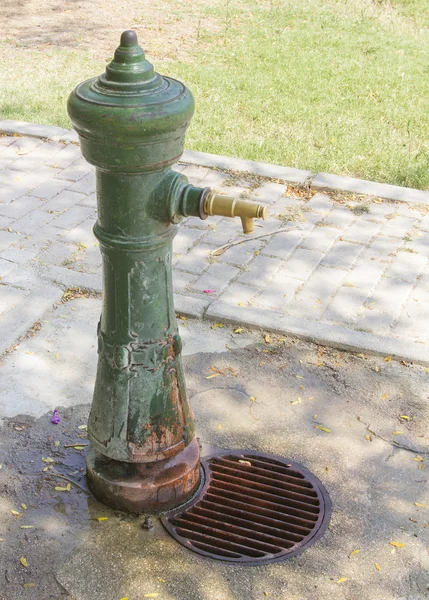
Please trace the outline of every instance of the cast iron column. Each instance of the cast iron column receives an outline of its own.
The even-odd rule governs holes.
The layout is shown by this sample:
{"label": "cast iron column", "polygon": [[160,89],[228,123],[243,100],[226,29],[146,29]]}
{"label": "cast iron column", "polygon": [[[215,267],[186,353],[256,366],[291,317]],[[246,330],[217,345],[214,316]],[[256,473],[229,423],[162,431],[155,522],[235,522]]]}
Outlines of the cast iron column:
{"label": "cast iron column", "polygon": [[208,189],[200,189],[188,184],[186,178],[170,169],[183,153],[185,133],[195,108],[191,92],[179,81],[156,74],[139,46],[135,31],[126,31],[105,74],[81,83],[69,97],[68,112],[80,140],[83,156],[96,167],[98,219],[94,229],[103,256],[103,298],[101,319],[98,328],[98,368],[88,430],[92,447],[87,457],[87,474],[89,487],[99,499],[115,507],[136,512],[166,509],[184,502],[198,487],[200,475],[199,448],[194,435],[194,418],[187,399],[181,357],[181,341],[177,331],[172,290],[172,241],[177,229],[176,223],[189,214],[206,218],[209,213],[240,217],[252,227],[252,217],[266,217],[263,205],[217,196]]}

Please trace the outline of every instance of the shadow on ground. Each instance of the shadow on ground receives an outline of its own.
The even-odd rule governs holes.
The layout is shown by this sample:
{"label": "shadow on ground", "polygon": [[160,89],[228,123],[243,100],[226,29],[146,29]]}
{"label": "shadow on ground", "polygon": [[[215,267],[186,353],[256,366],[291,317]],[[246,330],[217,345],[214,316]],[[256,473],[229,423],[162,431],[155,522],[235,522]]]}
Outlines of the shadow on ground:
{"label": "shadow on ground", "polygon": [[[22,342],[12,355],[5,358],[2,370],[11,378],[12,363],[16,365],[15,406],[19,406],[19,394],[28,395],[27,376],[16,367],[38,344],[55,385],[44,390],[44,378],[31,379],[38,420],[25,416],[5,419],[0,438],[1,487],[0,520],[0,561],[4,575],[0,581],[0,598],[19,600],[28,597],[39,599],[115,600],[154,597],[165,600],[262,600],[266,598],[292,600],[364,599],[379,600],[424,600],[429,591],[429,489],[426,463],[429,452],[427,427],[427,373],[421,367],[323,349],[307,343],[272,336],[247,348],[215,354],[197,353],[185,358],[189,394],[198,422],[198,434],[204,450],[213,445],[225,448],[245,448],[276,454],[303,464],[322,480],[334,502],[331,524],[324,537],[297,558],[263,567],[243,567],[205,559],[176,544],[155,518],[152,532],[141,528],[143,517],[128,516],[104,507],[87,493],[83,474],[86,433],[81,427],[88,416],[90,392],[86,393],[84,404],[69,391],[82,385],[82,378],[88,379],[87,362],[95,359],[92,336],[79,336],[80,361],[67,376],[67,388],[62,387],[62,376],[53,353],[47,353],[45,337],[51,333],[48,322],[34,337]],[[58,316],[73,308],[74,329],[83,332],[98,313],[99,301],[81,299],[60,307],[55,319],[57,335],[61,336],[70,324]],[[69,405],[60,409],[62,423],[53,426],[49,414],[37,412],[53,404],[52,391],[58,392],[57,403]],[[225,330],[211,330],[207,325],[206,337],[225,335]],[[206,380],[215,367],[218,376]],[[22,525],[32,525],[35,529],[21,529]],[[28,568],[19,562],[25,557]],[[389,542],[404,544],[396,548]]]}

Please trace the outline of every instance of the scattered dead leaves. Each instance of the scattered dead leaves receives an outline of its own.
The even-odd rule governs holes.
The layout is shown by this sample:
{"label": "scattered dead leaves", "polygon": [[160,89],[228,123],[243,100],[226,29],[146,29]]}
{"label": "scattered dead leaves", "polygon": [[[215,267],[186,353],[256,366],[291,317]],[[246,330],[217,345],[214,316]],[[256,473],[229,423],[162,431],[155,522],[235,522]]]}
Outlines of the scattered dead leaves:
{"label": "scattered dead leaves", "polygon": [[77,287],[67,288],[64,293],[60,301],[60,303],[64,304],[74,299],[85,298],[85,299],[90,298],[99,298],[100,294],[96,292],[82,289]]}

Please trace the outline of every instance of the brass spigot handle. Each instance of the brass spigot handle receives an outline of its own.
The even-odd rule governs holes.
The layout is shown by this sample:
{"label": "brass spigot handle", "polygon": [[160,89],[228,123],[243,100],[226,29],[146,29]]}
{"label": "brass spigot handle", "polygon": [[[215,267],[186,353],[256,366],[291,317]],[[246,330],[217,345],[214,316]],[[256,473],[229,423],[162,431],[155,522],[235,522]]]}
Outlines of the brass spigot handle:
{"label": "brass spigot handle", "polygon": [[229,196],[217,194],[210,190],[204,195],[203,202],[203,212],[207,215],[213,215],[229,217],[240,217],[242,222],[243,233],[248,234],[254,232],[254,218],[266,219],[268,214],[268,205],[246,200],[243,200]]}

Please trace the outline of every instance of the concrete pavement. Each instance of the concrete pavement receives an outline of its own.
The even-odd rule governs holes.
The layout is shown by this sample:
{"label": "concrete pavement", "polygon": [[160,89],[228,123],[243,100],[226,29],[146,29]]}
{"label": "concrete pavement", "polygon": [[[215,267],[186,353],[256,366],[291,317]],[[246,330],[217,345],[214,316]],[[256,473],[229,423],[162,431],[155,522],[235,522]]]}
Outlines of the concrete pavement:
{"label": "concrete pavement", "polygon": [[[211,329],[208,323],[190,319],[179,323],[184,342],[186,379],[190,400],[197,419],[197,434],[205,452],[214,447],[251,449],[276,454],[304,465],[322,480],[333,502],[332,522],[324,536],[297,558],[263,567],[238,566],[205,559],[185,549],[166,534],[156,517],[152,532],[141,529],[142,517],[128,516],[105,507],[86,493],[85,470],[86,431],[81,428],[87,421],[96,367],[96,324],[101,306],[100,298],[80,297],[62,303],[45,314],[39,330],[25,339],[1,362],[2,412],[9,406],[0,434],[0,598],[7,600],[143,600],[150,597],[164,600],[426,600],[429,592],[429,501],[427,463],[429,454],[427,381],[429,376],[423,367],[331,350],[292,338],[266,337],[257,332],[236,332],[230,327]],[[51,423],[52,408],[58,408],[62,419],[58,426]]]}

